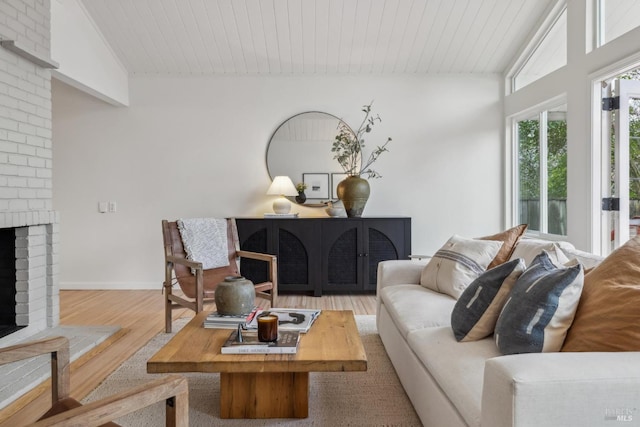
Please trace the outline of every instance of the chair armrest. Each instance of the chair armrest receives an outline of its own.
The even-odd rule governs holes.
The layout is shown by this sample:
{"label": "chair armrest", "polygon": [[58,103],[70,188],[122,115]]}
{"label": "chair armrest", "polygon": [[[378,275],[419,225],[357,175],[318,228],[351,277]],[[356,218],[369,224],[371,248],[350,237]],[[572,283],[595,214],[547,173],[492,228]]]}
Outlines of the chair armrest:
{"label": "chair armrest", "polygon": [[60,352],[69,349],[69,342],[67,338],[60,336],[34,341],[27,342],[14,345],[0,349],[0,365],[30,358],[45,354]]}
{"label": "chair armrest", "polygon": [[163,378],[133,388],[103,399],[70,410],[32,424],[33,427],[38,427],[66,425],[98,426],[161,401],[167,401],[167,425],[173,425],[177,427],[186,427],[188,423],[188,384],[186,379],[179,375],[170,375]]}
{"label": "chair armrest", "polygon": [[[635,421],[640,415],[637,410],[640,399],[640,352],[584,353],[561,353],[515,354],[489,359],[485,365],[482,399],[482,426],[501,427],[505,426],[524,427],[545,425],[584,426],[601,426],[610,421]],[[620,415],[627,419],[616,419]]]}
{"label": "chair armrest", "polygon": [[241,257],[263,261],[268,262],[275,263],[277,259],[278,258],[274,255],[267,254],[247,251],[243,250],[239,250],[236,252],[239,257]]}
{"label": "chair armrest", "polygon": [[237,250],[236,252],[239,257],[241,257],[268,262],[268,271],[269,282],[271,282],[272,286],[269,294],[262,292],[256,293],[262,296],[269,296],[271,303],[271,307],[276,306],[278,294],[278,267],[277,258],[275,255],[253,252],[242,250]]}
{"label": "chair armrest", "polygon": [[165,258],[167,262],[171,262],[175,264],[180,264],[190,268],[203,270],[202,269],[202,263],[200,262],[192,261],[182,257],[179,257],[168,255]]}
{"label": "chair armrest", "polygon": [[50,354],[51,360],[51,376],[52,384],[51,389],[53,402],[68,397],[70,392],[70,361],[69,340],[65,337],[60,336],[18,344],[0,349],[0,365],[35,357],[45,354]]}

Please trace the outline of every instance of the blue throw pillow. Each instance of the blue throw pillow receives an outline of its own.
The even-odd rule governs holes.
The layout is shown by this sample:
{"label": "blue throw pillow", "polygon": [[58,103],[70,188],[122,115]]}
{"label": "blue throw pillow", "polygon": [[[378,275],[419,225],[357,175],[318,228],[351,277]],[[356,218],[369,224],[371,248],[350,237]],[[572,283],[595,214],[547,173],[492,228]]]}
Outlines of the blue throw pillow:
{"label": "blue throw pillow", "polygon": [[503,354],[509,354],[559,351],[563,344],[567,331],[573,320],[582,290],[584,278],[583,268],[581,264],[566,268],[557,267],[544,250],[534,259],[529,268],[518,278],[498,319],[494,335],[497,346]]}
{"label": "blue throw pillow", "polygon": [[464,291],[456,303],[452,312],[451,323],[454,335],[457,341],[473,341],[483,339],[493,333],[498,317],[516,281],[525,269],[525,262],[521,259],[515,259],[488,270],[472,282]]}

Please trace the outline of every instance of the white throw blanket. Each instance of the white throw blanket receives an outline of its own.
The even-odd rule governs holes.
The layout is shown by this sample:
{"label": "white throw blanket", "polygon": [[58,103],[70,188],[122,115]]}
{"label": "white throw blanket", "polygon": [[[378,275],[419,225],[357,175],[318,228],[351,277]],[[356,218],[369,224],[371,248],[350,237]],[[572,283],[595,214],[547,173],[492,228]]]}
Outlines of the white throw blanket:
{"label": "white throw blanket", "polygon": [[179,219],[177,222],[187,257],[187,259],[203,263],[203,269],[208,269],[227,266],[229,265],[228,253],[227,224],[227,219],[201,218],[194,218],[190,219]]}

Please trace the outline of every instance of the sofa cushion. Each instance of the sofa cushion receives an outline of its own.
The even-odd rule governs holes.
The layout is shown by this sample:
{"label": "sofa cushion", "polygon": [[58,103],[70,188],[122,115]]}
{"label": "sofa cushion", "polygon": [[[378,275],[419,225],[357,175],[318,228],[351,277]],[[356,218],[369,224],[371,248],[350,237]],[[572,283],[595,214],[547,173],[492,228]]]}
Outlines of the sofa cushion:
{"label": "sofa cushion", "polygon": [[500,233],[479,238],[482,240],[503,241],[503,245],[497,254],[487,268],[487,269],[491,269],[510,260],[512,254],[517,244],[521,237],[527,229],[527,224],[522,224],[504,231]]}
{"label": "sofa cushion", "polygon": [[479,425],[480,421],[484,368],[486,360],[501,355],[492,339],[488,338],[480,341],[461,343],[456,341],[449,327],[439,327],[414,331],[408,335],[407,340],[414,353],[418,357],[452,403],[458,410],[469,426]]}
{"label": "sofa cushion", "polygon": [[406,337],[408,333],[414,330],[437,326],[450,326],[451,311],[456,301],[450,296],[429,290],[419,285],[412,285],[396,285],[383,288],[379,296],[401,333]]}
{"label": "sofa cushion", "polygon": [[455,338],[459,341],[472,341],[484,338],[493,333],[498,317],[506,301],[508,296],[516,281],[525,269],[525,265],[523,259],[516,259],[500,265],[483,273],[466,288],[456,303],[451,316],[451,323]]}
{"label": "sofa cushion", "polygon": [[583,286],[584,277],[582,264],[578,264],[572,267],[560,268],[553,263],[547,252],[543,251],[517,280],[498,319],[495,330],[495,338],[497,346],[503,354],[559,351],[563,344],[567,331],[573,320]]}
{"label": "sofa cushion", "polygon": [[496,241],[469,239],[455,235],[446,242],[444,246],[435,253],[424,269],[421,276],[421,285],[434,291],[447,294],[457,299],[471,282],[486,270],[488,266],[503,245],[503,241]]}
{"label": "sofa cushion", "polygon": [[612,253],[586,276],[583,292],[574,321],[567,335],[562,351],[640,351],[640,236],[634,238]]}
{"label": "sofa cushion", "polygon": [[526,266],[529,266],[533,261],[535,257],[539,255],[543,251],[547,251],[552,261],[559,266],[564,264],[569,261],[561,248],[564,247],[574,247],[570,244],[564,245],[557,242],[553,242],[537,239],[521,239],[516,246],[511,256],[511,260],[519,258],[524,259]]}

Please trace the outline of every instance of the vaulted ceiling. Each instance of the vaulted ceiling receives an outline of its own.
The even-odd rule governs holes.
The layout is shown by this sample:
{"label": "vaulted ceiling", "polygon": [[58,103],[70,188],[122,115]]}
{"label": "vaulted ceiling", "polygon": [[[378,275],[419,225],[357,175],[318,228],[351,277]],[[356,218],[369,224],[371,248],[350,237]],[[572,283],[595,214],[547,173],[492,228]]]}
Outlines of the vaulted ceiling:
{"label": "vaulted ceiling", "polygon": [[527,39],[554,0],[81,0],[87,11],[131,75],[296,74],[478,73],[483,74],[502,73]]}

